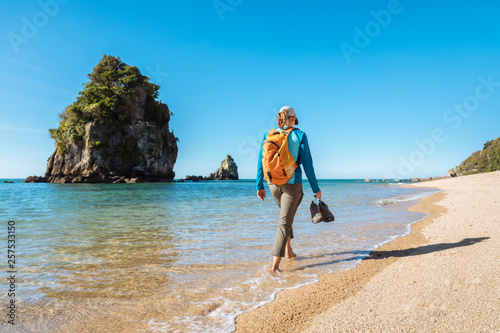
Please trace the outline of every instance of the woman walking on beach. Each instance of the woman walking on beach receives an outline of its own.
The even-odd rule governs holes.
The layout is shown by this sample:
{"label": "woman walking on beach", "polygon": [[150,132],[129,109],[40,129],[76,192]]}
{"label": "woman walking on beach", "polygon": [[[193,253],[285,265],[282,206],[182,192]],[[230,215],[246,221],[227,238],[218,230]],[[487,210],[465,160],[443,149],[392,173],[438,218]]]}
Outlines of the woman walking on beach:
{"label": "woman walking on beach", "polygon": [[[303,131],[293,127],[295,125],[299,125],[294,108],[287,106],[283,106],[280,110],[277,116],[277,128],[270,131],[270,133],[264,137],[261,147],[258,159],[257,176],[257,197],[263,201],[266,196],[263,181],[266,179],[270,191],[274,199],[280,208],[280,214],[277,233],[272,250],[273,260],[271,271],[274,272],[279,271],[279,266],[283,257],[290,259],[296,257],[291,246],[291,239],[294,238],[292,225],[296,211],[303,197],[302,184],[302,171],[300,165],[302,164],[305,172],[316,198],[321,198],[321,192],[314,172],[313,163],[306,135]],[[289,175],[287,175],[288,167],[281,170],[285,177],[285,183],[276,177],[274,182],[270,172],[263,169],[269,167],[267,162],[263,163],[263,148],[264,144],[269,142],[269,146],[274,146],[279,147],[274,142],[270,142],[269,136],[281,133],[288,138],[283,142],[287,143],[288,152],[293,158],[293,166]],[[285,154],[281,154],[281,158],[285,159]],[[265,157],[269,155],[266,148]],[[280,148],[279,152],[283,152]]]}

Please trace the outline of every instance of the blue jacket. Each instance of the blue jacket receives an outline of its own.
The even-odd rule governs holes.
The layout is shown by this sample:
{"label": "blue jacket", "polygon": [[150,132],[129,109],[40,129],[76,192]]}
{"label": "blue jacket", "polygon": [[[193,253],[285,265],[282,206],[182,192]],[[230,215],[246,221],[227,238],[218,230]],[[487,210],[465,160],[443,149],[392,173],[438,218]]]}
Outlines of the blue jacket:
{"label": "blue jacket", "polygon": [[[290,132],[288,142],[288,148],[296,163],[299,157],[299,162],[303,167],[305,172],[311,186],[312,191],[316,193],[320,192],[313,165],[312,157],[310,151],[306,134],[299,129],[295,129]],[[262,166],[262,145],[267,135],[266,133],[262,141],[258,158],[257,173],[257,190],[265,189],[263,183],[265,179]],[[288,183],[293,184],[302,183],[302,170],[299,164]],[[276,130],[281,131],[277,127]]]}

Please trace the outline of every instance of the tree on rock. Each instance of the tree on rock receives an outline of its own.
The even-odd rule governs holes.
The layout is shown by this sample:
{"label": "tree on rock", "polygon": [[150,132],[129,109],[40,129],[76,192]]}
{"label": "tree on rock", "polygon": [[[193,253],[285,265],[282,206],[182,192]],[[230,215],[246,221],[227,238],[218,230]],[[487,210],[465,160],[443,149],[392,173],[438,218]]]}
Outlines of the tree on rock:
{"label": "tree on rock", "polygon": [[90,80],[84,87],[74,103],[66,108],[59,116],[61,120],[58,128],[49,130],[52,138],[56,140],[56,145],[60,154],[64,153],[67,144],[83,138],[85,131],[85,124],[92,122],[99,124],[105,119],[118,120],[126,120],[127,114],[127,101],[136,94],[146,94],[145,116],[149,120],[159,120],[163,123],[168,121],[161,110],[160,102],[156,101],[158,95],[159,85],[150,82],[148,77],[142,75],[136,66],[129,66],[116,57],[104,55],[100,62],[94,67],[93,72],[87,75]]}
{"label": "tree on rock", "polygon": [[59,128],[48,130],[56,145],[56,150],[50,158],[44,180],[51,182],[118,182],[133,178],[144,181],[161,181],[172,180],[174,176],[173,167],[177,157],[177,139],[169,129],[171,113],[167,105],[158,100],[160,87],[150,81],[148,77],[143,75],[137,67],[128,65],[118,57],[105,55],[88,76],[89,81],[79,93],[74,103],[68,106],[60,115]]}

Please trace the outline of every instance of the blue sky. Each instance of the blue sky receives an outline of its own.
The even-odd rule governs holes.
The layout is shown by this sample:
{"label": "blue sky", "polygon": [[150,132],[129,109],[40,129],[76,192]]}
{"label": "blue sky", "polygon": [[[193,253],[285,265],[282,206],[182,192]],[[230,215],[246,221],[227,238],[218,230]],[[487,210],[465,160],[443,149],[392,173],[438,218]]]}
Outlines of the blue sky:
{"label": "blue sky", "polygon": [[227,153],[236,158],[241,178],[255,178],[257,150],[263,135],[275,122],[275,116],[281,106],[290,105],[296,109],[301,129],[307,133],[318,178],[400,178],[444,175],[487,141],[500,137],[500,19],[500,3],[496,1],[368,1],[249,1],[245,0],[169,1],[104,1],[43,0],[2,3],[0,29],[0,178],[19,178],[44,174],[47,160],[55,148],[47,129],[58,127],[58,114],[74,101],[88,74],[105,53],[119,57],[128,64],[134,65],[161,87],[160,98],[175,113],[170,125],[179,140],[179,155],[174,170],[179,178],[188,174],[205,175],[215,171]]}

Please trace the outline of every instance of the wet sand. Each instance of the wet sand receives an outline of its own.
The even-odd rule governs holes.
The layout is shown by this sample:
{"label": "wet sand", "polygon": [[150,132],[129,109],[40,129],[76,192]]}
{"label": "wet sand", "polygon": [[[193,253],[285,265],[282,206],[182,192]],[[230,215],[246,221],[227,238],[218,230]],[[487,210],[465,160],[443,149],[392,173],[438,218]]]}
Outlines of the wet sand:
{"label": "wet sand", "polygon": [[238,317],[236,332],[412,332],[500,332],[500,274],[498,266],[500,259],[500,172],[495,172],[416,184],[411,186],[439,188],[443,191],[420,200],[411,210],[422,211],[429,214],[427,218],[413,225],[411,234],[397,239],[372,252],[355,269],[323,276],[318,283],[295,289],[280,292],[274,301]]}

